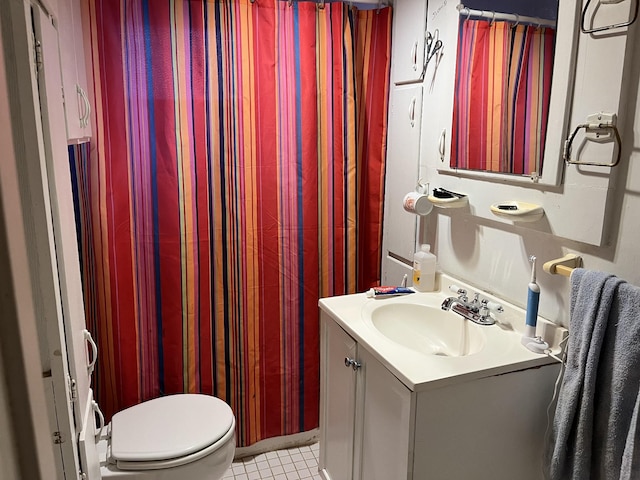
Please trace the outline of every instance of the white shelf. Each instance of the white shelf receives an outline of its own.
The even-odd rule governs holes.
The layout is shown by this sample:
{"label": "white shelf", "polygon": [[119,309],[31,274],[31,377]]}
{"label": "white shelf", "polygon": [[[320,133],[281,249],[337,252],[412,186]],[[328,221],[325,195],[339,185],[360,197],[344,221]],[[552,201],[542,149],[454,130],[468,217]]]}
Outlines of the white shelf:
{"label": "white shelf", "polygon": [[460,208],[465,207],[468,203],[468,197],[466,196],[461,197],[443,198],[439,198],[432,195],[428,195],[428,200],[436,206],[440,208]]}
{"label": "white shelf", "polygon": [[508,201],[504,202],[501,202],[491,205],[490,210],[496,216],[505,219],[517,222],[534,222],[540,220],[544,215],[544,210],[542,206],[536,204],[517,201]]}

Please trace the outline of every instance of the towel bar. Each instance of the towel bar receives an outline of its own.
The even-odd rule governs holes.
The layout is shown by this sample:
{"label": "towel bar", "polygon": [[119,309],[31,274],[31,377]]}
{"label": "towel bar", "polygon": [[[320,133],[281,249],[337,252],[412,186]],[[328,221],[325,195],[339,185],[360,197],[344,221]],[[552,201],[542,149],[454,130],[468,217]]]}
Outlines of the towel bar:
{"label": "towel bar", "polygon": [[[612,119],[611,121],[604,121],[600,123],[586,123],[578,125],[564,143],[563,152],[563,158],[567,164],[595,166],[616,167],[620,161],[621,157],[621,150],[622,146],[619,132],[615,124],[615,115],[611,114],[600,114],[601,116],[606,115]],[[572,145],[575,137],[580,129],[584,129],[588,132],[596,132],[606,130],[611,131],[612,135],[611,139],[615,142],[616,148],[616,158],[611,162],[607,163],[580,161],[571,159]],[[595,133],[599,137],[599,133]]]}
{"label": "towel bar", "polygon": [[589,34],[608,30],[613,29],[626,27],[631,25],[637,20],[640,7],[640,1],[638,0],[635,1],[635,11],[632,17],[626,22],[593,28],[587,28],[585,23],[587,10],[592,0],[587,0],[582,12],[581,17],[581,31],[586,34]]}
{"label": "towel bar", "polygon": [[543,266],[544,271],[550,274],[558,274],[569,278],[574,268],[578,268],[582,266],[582,258],[574,254],[568,254],[561,258],[548,261]]}

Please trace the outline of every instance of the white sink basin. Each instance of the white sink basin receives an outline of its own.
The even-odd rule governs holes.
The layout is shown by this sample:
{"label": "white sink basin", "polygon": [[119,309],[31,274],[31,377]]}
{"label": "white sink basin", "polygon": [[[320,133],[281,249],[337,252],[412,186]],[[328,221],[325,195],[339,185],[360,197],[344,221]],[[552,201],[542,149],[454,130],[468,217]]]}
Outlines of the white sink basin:
{"label": "white sink basin", "polygon": [[[503,305],[505,311],[492,317],[497,321],[494,325],[477,325],[452,312],[440,310],[442,303],[449,296],[448,285],[454,284],[469,291],[474,291],[472,286],[440,273],[438,283],[441,287],[440,291],[384,298],[370,298],[363,293],[321,299],[319,303],[323,315],[330,317],[349,335],[382,363],[412,391],[423,391],[457,383],[536,367],[556,362],[551,357],[530,351],[521,342],[525,324],[525,310],[485,292],[481,292],[484,298]],[[559,345],[567,335],[566,329],[540,318],[537,323],[542,336],[552,347],[552,353],[556,355],[560,353]],[[442,287],[447,287],[447,292],[442,291]]]}
{"label": "white sink basin", "polygon": [[470,355],[480,352],[485,347],[485,335],[482,329],[486,328],[464,319],[459,315],[430,306],[412,303],[395,303],[376,306],[369,313],[371,322],[376,329],[389,339],[405,347],[423,354],[435,355],[447,357],[458,357]]}

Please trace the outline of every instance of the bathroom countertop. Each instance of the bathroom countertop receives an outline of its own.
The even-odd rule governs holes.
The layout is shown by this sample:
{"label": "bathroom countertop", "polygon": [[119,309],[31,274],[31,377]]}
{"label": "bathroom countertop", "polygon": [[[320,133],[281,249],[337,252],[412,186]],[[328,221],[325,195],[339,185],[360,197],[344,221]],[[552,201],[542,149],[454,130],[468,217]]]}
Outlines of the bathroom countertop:
{"label": "bathroom countertop", "polygon": [[[533,368],[558,362],[554,358],[546,354],[533,353],[520,343],[524,329],[525,311],[491,295],[480,292],[482,296],[503,306],[505,312],[493,316],[497,324],[489,326],[477,326],[485,336],[485,344],[481,351],[468,355],[456,357],[443,356],[421,353],[390,340],[375,327],[370,319],[369,312],[378,305],[391,305],[395,303],[415,303],[439,309],[444,299],[452,295],[441,291],[426,293],[417,293],[401,296],[382,298],[369,298],[363,293],[325,298],[319,301],[319,308],[331,317],[360,344],[364,346],[412,391],[423,391],[461,382]],[[538,322],[538,332],[551,347],[551,352],[557,356],[560,352],[559,342],[567,336],[567,330],[539,317]],[[445,275],[440,275],[439,285],[457,284],[472,293],[477,290]]]}

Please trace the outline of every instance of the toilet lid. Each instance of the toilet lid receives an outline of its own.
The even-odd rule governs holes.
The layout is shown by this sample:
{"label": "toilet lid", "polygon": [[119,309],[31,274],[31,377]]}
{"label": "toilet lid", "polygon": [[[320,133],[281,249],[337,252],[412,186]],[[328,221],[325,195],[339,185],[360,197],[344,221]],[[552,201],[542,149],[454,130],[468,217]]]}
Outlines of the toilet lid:
{"label": "toilet lid", "polygon": [[234,423],[232,410],[225,402],[215,397],[197,394],[178,394],[150,400],[116,413],[111,419],[111,456],[114,460],[131,461],[158,461],[181,457],[201,450],[211,445],[224,436]]}

